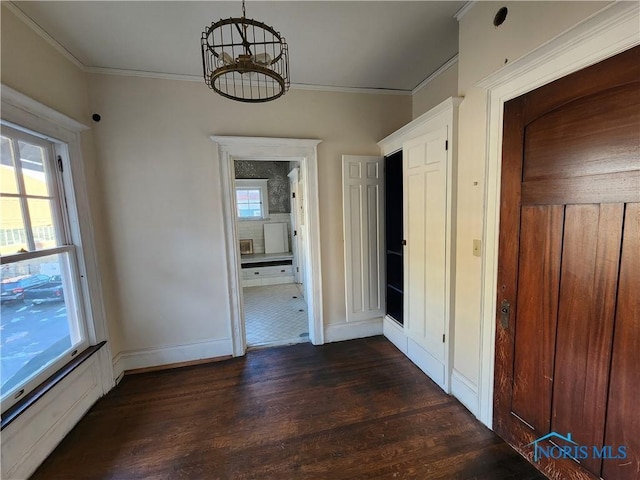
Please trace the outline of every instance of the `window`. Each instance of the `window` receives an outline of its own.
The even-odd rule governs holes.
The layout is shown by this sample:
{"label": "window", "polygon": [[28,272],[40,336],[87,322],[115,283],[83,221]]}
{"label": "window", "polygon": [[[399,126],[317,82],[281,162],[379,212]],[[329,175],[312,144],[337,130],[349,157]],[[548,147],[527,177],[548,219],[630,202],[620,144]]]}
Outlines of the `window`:
{"label": "window", "polygon": [[236,201],[237,215],[239,219],[244,220],[258,219],[260,220],[268,218],[269,213],[268,206],[268,199],[267,184],[268,180],[264,179],[254,179],[250,180],[236,179]]}
{"label": "window", "polygon": [[1,301],[0,372],[0,393],[3,412],[88,346],[87,333],[80,294],[80,279],[77,257],[78,241],[72,233],[65,198],[65,182],[62,172],[65,160],[56,153],[56,144],[40,137],[3,125],[0,138],[0,209]]}

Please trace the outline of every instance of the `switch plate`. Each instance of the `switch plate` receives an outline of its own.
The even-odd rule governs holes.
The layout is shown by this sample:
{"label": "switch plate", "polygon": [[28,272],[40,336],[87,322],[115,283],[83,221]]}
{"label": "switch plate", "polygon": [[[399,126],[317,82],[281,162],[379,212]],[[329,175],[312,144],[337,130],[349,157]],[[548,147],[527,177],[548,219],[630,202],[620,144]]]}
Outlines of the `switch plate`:
{"label": "switch plate", "polygon": [[480,257],[482,248],[481,245],[481,240],[477,239],[474,239],[473,242],[473,256]]}

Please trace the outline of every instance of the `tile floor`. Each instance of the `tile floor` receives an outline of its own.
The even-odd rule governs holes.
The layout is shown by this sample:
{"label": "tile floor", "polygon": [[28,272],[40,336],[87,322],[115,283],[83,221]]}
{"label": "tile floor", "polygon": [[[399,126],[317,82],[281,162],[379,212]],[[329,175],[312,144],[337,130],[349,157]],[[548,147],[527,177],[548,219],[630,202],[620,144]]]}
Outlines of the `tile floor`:
{"label": "tile floor", "polygon": [[243,288],[245,321],[247,345],[253,347],[270,345],[280,345],[305,342],[309,342],[308,328],[307,306],[297,284],[277,285]]}

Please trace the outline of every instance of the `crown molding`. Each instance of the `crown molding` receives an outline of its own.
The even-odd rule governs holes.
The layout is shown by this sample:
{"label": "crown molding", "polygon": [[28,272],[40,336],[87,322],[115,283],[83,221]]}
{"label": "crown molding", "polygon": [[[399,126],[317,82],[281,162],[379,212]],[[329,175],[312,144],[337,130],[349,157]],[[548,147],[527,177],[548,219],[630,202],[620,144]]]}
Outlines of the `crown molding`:
{"label": "crown molding", "polygon": [[459,23],[465,15],[474,7],[477,2],[477,0],[469,0],[471,1],[467,1],[454,15],[454,17]]}
{"label": "crown molding", "polygon": [[452,66],[458,62],[459,53],[454,56],[446,62],[419,84],[410,92],[412,96],[416,94],[434,80],[440,75],[447,70]]}
{"label": "crown molding", "polygon": [[[86,73],[94,74],[157,79],[196,82],[203,82],[202,75],[179,74],[103,67],[87,66],[83,63],[43,29],[11,1],[3,1],[2,5],[14,14],[26,25],[79,69]],[[291,83],[290,90],[301,90],[342,93],[408,96],[412,95],[432,80],[440,73],[451,66],[450,62],[457,62],[457,55],[441,67],[413,90],[354,87],[349,87]]]}
{"label": "crown molding", "polygon": [[2,6],[5,7],[27,26],[30,28],[46,42],[73,64],[82,71],[86,71],[86,67],[81,63],[79,59],[70,52],[56,40],[43,29],[17,6],[12,1],[2,1]]}

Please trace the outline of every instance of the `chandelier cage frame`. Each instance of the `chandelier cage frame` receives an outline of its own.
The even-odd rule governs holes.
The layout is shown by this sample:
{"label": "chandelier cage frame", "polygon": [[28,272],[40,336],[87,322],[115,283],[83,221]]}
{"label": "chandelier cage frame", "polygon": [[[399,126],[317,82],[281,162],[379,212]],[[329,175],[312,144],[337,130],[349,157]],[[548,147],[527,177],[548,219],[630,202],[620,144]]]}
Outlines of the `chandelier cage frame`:
{"label": "chandelier cage frame", "polygon": [[260,21],[246,18],[243,0],[243,17],[223,19],[211,24],[202,34],[201,45],[204,81],[209,87],[224,97],[242,102],[259,103],[277,99],[289,90],[290,85],[289,74],[288,47],[284,37],[273,28]]}

